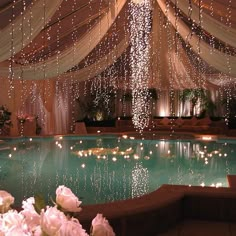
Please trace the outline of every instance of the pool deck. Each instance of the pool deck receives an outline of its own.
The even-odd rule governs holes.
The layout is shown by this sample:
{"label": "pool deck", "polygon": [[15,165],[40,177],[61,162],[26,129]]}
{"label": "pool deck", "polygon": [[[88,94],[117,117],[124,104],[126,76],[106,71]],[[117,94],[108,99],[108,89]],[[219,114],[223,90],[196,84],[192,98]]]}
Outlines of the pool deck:
{"label": "pool deck", "polygon": [[232,188],[198,187],[194,187],[174,185],[162,185],[159,189],[151,193],[138,198],[121,201],[105,204],[90,205],[84,206],[82,211],[78,216],[81,223],[89,229],[91,220],[98,213],[102,213],[109,221],[117,235],[124,236],[144,235],[155,236],[192,236],[197,235],[218,236],[236,235],[236,189]]}

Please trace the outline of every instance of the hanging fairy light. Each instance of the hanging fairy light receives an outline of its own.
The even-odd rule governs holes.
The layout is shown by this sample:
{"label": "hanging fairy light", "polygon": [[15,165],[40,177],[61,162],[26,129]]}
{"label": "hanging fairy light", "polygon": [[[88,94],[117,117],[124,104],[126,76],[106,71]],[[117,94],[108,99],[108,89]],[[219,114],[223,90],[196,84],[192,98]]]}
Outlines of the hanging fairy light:
{"label": "hanging fairy light", "polygon": [[150,49],[149,37],[151,28],[151,0],[144,0],[136,1],[132,0],[130,4],[130,11],[131,15],[130,20],[130,43],[131,47],[130,51],[131,55],[130,61],[131,75],[132,103],[132,120],[135,128],[141,132],[147,127],[149,123],[150,107],[149,100],[150,102],[150,97],[148,89],[150,73],[149,67]]}

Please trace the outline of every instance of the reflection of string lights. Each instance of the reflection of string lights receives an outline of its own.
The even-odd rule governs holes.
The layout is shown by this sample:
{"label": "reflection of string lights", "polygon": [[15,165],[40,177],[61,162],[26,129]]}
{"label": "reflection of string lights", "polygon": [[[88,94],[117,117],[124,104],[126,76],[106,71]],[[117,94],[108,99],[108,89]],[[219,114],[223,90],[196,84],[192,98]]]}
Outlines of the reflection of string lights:
{"label": "reflection of string lights", "polygon": [[134,168],[132,172],[132,197],[137,197],[141,196],[145,194],[149,191],[149,173],[147,168],[143,168],[142,163],[137,163]]}
{"label": "reflection of string lights", "polygon": [[129,148],[124,151],[120,151],[119,147],[111,148],[106,148],[100,147],[102,148],[92,148],[87,150],[73,151],[74,152],[71,152],[79,157],[85,157],[93,155],[97,156],[99,159],[101,156],[112,155],[120,155],[124,156],[125,155],[129,155],[133,153],[133,149],[131,148]]}

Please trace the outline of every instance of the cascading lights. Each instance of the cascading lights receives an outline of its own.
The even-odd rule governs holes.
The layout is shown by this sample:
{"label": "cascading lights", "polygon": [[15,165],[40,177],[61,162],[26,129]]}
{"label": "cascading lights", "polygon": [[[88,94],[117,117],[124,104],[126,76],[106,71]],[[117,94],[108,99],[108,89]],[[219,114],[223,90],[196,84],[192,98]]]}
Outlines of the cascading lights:
{"label": "cascading lights", "polygon": [[150,44],[149,39],[151,28],[151,0],[144,0],[136,1],[132,0],[130,4],[130,48],[130,58],[131,78],[132,100],[132,120],[135,128],[141,132],[147,127],[149,123],[150,109],[150,97],[148,88],[150,75],[149,76],[150,71],[149,69],[150,65],[149,61],[150,57]]}

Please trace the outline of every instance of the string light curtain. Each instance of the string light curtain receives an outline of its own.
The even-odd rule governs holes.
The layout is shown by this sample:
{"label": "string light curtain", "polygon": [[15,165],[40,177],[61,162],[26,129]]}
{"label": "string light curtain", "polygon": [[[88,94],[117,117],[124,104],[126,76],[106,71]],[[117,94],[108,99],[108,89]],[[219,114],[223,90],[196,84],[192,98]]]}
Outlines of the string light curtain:
{"label": "string light curtain", "polygon": [[64,75],[63,75],[62,79],[67,79],[65,78],[71,79],[75,82],[79,82],[87,80],[93,78],[101,73],[115,62],[122,54],[127,48],[129,44],[129,38],[125,37],[121,42],[104,56],[94,63],[90,65],[78,70],[79,71],[69,72]]}
{"label": "string light curtain", "polygon": [[[211,35],[219,39],[223,42],[234,47],[236,47],[236,29],[227,25],[224,24],[214,17],[203,11],[195,3],[188,0],[180,0],[182,1],[171,0],[171,1],[174,5],[176,2],[176,7],[178,8],[186,15],[196,24],[201,26],[205,31],[210,32]],[[222,9],[218,9],[214,7],[214,12],[220,11],[228,6],[225,2],[224,4],[220,5]],[[230,14],[236,14],[236,10],[234,10],[235,11]],[[199,19],[199,14],[201,14],[201,19]],[[233,11],[233,7],[232,10]]]}
{"label": "string light curtain", "polygon": [[[232,76],[236,76],[236,57],[233,55],[227,54],[220,51],[216,49],[212,51],[212,47],[207,43],[203,41],[200,37],[193,33],[191,29],[178,17],[176,17],[175,12],[175,10],[169,5],[167,6],[165,0],[157,0],[158,3],[163,12],[166,16],[167,18],[184,40],[186,43],[190,45],[193,51],[197,54],[206,62],[210,65],[212,66],[219,71],[229,75]],[[177,25],[176,23],[177,20]]]}
{"label": "string light curtain", "polygon": [[[128,0],[119,0],[112,2],[113,5],[109,9],[109,10],[97,23],[94,27],[79,40],[59,54],[55,55],[44,61],[29,65],[25,65],[17,66],[13,65],[12,70],[13,75],[11,76],[15,79],[24,78],[25,80],[30,79],[39,80],[41,79],[52,78],[62,74],[81,62],[98,44],[107,32],[112,25],[127,1]],[[1,66],[0,71],[1,77],[8,77],[9,73],[9,67]],[[37,73],[34,72],[37,71]]]}
{"label": "string light curtain", "polygon": [[[35,0],[13,21],[10,23],[0,31],[0,43],[1,47],[0,62],[8,59],[17,53],[31,42],[40,32],[49,21],[61,4],[63,0]],[[22,35],[25,37],[22,39]]]}
{"label": "string light curtain", "polygon": [[[157,2],[155,2],[153,8],[152,38],[151,45],[151,64],[152,86],[161,90],[169,90],[170,88],[175,89],[196,88],[198,85],[197,80],[199,76],[197,70],[188,56],[186,51],[183,47],[180,37],[176,35],[176,31],[172,25],[168,23]],[[171,49],[168,49],[168,45],[172,44]]]}

